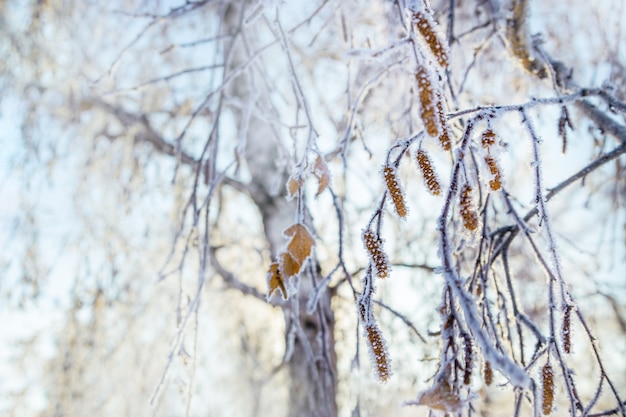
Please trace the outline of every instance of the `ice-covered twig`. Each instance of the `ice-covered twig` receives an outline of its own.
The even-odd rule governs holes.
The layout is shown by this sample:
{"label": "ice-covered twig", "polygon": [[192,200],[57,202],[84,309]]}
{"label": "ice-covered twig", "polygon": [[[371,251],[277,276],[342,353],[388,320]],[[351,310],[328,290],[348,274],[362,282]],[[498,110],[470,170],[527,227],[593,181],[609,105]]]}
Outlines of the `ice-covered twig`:
{"label": "ice-covered twig", "polygon": [[387,304],[379,300],[372,300],[384,309],[389,311],[392,314],[397,317],[407,325],[418,337],[423,343],[427,343],[426,340],[411,321],[407,317],[396,310]]}
{"label": "ice-covered twig", "polygon": [[533,124],[525,110],[521,108],[522,122],[527,128],[532,140],[533,158],[532,165],[535,176],[535,202],[537,206],[539,217],[539,223],[544,225],[549,245],[548,250],[551,256],[554,271],[561,284],[563,282],[562,267],[557,251],[555,236],[553,230],[551,219],[548,212],[544,190],[542,168],[542,162],[539,148],[541,141],[534,128]]}
{"label": "ice-covered twig", "polygon": [[494,366],[501,370],[503,374],[507,376],[513,385],[525,388],[530,387],[530,378],[522,368],[503,353],[496,350],[487,334],[483,328],[481,320],[476,310],[475,299],[465,290],[463,281],[459,276],[453,260],[453,248],[448,228],[448,219],[451,215],[452,202],[455,198],[460,179],[460,174],[465,155],[468,149],[474,125],[484,116],[479,115],[467,122],[463,139],[456,153],[456,159],[452,171],[450,183],[443,209],[438,221],[438,226],[440,237],[440,244],[444,278],[458,300],[464,315],[465,321],[469,330],[481,348],[484,356]]}
{"label": "ice-covered twig", "polygon": [[528,110],[534,107],[552,105],[562,105],[575,102],[584,98],[594,96],[604,97],[608,94],[601,89],[595,88],[581,88],[571,93],[555,97],[539,98],[534,98],[524,103],[507,105],[482,105],[448,114],[448,120],[454,119],[471,114],[488,111],[492,111],[500,113],[512,112],[516,112],[523,109]]}
{"label": "ice-covered twig", "polygon": [[[313,141],[317,138],[318,134],[316,130],[308,101],[305,95],[297,74],[288,42],[277,12],[274,23],[278,30],[280,43],[283,50],[287,58],[290,78],[299,104],[304,111],[309,127],[309,132],[307,141],[306,150],[312,150]],[[303,154],[306,155],[307,151]]]}

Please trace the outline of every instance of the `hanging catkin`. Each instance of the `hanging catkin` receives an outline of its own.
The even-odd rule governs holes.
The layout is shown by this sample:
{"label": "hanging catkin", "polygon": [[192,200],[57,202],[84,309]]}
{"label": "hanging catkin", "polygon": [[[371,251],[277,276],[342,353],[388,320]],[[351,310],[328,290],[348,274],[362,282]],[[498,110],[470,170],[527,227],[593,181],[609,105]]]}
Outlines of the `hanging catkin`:
{"label": "hanging catkin", "polygon": [[378,327],[374,324],[370,324],[365,327],[365,332],[374,366],[374,372],[380,382],[386,382],[391,375],[390,361],[386,349],[384,340]]}
{"label": "hanging catkin", "polygon": [[424,182],[429,192],[434,195],[439,195],[441,192],[441,187],[437,175],[434,170],[429,156],[426,151],[420,148],[417,153],[417,159],[420,170],[424,178]]}
{"label": "hanging catkin", "polygon": [[418,95],[420,106],[420,116],[422,121],[429,136],[434,137],[438,137],[440,132],[438,116],[438,111],[436,103],[436,96],[433,84],[429,74],[428,70],[425,66],[421,65],[417,68],[416,76]]}
{"label": "hanging catkin", "polygon": [[391,198],[394,204],[397,213],[399,217],[404,218],[407,216],[408,211],[406,206],[403,192],[401,187],[399,181],[396,170],[390,165],[385,165],[383,168],[383,173],[386,184]]}
{"label": "hanging catkin", "polygon": [[548,415],[551,413],[553,404],[554,396],[554,388],[553,371],[551,365],[548,362],[542,369],[542,408],[544,415]]}
{"label": "hanging catkin", "polygon": [[460,213],[464,223],[465,228],[471,231],[475,230],[478,226],[478,217],[476,213],[473,208],[472,193],[472,188],[469,184],[465,184],[461,190],[460,203]]}
{"label": "hanging catkin", "polygon": [[376,275],[380,278],[386,278],[389,274],[389,262],[387,256],[384,252],[382,246],[382,239],[375,235],[373,231],[368,229],[363,232],[362,236],[365,247],[376,270]]}
{"label": "hanging catkin", "polygon": [[420,33],[435,59],[441,68],[446,69],[448,68],[449,61],[447,48],[439,36],[435,28],[435,24],[426,11],[416,11],[413,16],[413,20],[416,31]]}
{"label": "hanging catkin", "polygon": [[484,159],[488,167],[490,172],[493,176],[493,179],[489,181],[489,185],[492,191],[496,191],[500,189],[502,185],[502,176],[500,170],[494,157],[490,155],[486,155]]}

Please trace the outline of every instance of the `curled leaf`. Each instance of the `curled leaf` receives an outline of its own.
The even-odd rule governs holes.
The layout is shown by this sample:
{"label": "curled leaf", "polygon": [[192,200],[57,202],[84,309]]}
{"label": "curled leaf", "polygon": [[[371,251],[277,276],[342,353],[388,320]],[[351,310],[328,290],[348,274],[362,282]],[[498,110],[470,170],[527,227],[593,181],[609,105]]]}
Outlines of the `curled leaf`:
{"label": "curled leaf", "polygon": [[292,175],[288,180],[286,185],[287,187],[287,199],[290,200],[294,198],[297,193],[304,182],[302,178],[298,176],[294,175]]}
{"label": "curled leaf", "polygon": [[318,156],[315,162],[313,173],[318,178],[319,182],[318,190],[316,196],[318,196],[329,186],[330,182],[330,172],[326,163],[324,159],[320,156]]}
{"label": "curled leaf", "polygon": [[270,266],[268,270],[268,288],[269,286],[268,295],[269,298],[278,288],[282,295],[283,299],[287,299],[288,295],[284,283],[283,277],[280,270],[278,262],[273,262]]}
{"label": "curled leaf", "polygon": [[408,405],[423,405],[429,407],[430,409],[443,411],[449,413],[457,413],[464,405],[464,403],[457,394],[453,392],[452,388],[447,380],[438,380],[435,385],[428,389],[419,393],[417,399],[406,403]]}

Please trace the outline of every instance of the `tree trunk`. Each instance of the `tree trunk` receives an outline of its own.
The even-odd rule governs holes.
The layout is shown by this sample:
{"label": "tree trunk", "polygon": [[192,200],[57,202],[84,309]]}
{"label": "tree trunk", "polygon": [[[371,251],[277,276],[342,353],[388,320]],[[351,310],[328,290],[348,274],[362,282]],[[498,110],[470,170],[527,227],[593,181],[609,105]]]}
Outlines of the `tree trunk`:
{"label": "tree trunk", "polygon": [[[288,364],[291,381],[290,388],[289,417],[308,416],[328,417],[337,415],[336,399],[336,360],[334,348],[334,316],[330,306],[331,299],[327,290],[319,300],[317,308],[312,315],[307,314],[306,307],[313,286],[301,282],[298,295],[299,313],[297,317],[304,334],[303,338],[295,338],[293,352]],[[293,311],[289,308],[284,308],[285,318],[289,329],[292,325]],[[308,347],[304,344],[309,344],[314,357],[312,361],[307,353]]]}
{"label": "tree trunk", "polygon": [[[314,262],[313,266],[308,268],[304,266],[299,276],[291,279],[299,279],[297,295],[292,297],[282,306],[286,325],[287,353],[286,359],[291,381],[290,386],[289,417],[329,417],[338,415],[335,400],[336,392],[336,360],[334,348],[334,317],[331,307],[331,293],[326,289],[322,290],[313,313],[309,314],[307,307],[313,292],[322,280],[319,266],[313,257],[307,262]],[[284,186],[280,187],[281,192],[273,194],[271,188],[276,179],[268,178],[270,172],[277,172],[274,157],[277,153],[275,142],[266,139],[269,130],[261,121],[250,121],[251,136],[247,139],[246,160],[252,176],[252,182],[249,187],[251,196],[261,213],[272,258],[274,261],[278,252],[287,242],[281,232],[294,223],[296,210],[295,203],[285,200]]]}
{"label": "tree trunk", "polygon": [[[282,305],[286,326],[287,352],[285,359],[291,381],[288,408],[290,417],[332,417],[337,415],[336,398],[336,358],[334,348],[334,317],[331,307],[331,293],[326,289],[322,290],[312,315],[307,310],[311,295],[322,280],[320,268],[313,255],[308,262],[313,262],[312,268],[304,266],[299,276],[291,279],[299,280],[297,294]],[[285,198],[285,184],[287,175],[280,166],[281,145],[274,132],[267,122],[253,116],[245,124],[243,112],[237,112],[238,126],[248,125],[244,158],[252,178],[247,190],[261,213],[265,233],[273,260],[287,241],[281,233],[295,222],[296,206]],[[250,76],[249,71],[236,78],[229,89],[229,94],[244,103],[255,100]],[[239,7],[246,8],[247,2],[232,2],[226,11],[224,22],[228,33],[236,33],[246,12]],[[238,44],[229,69],[235,68],[246,60],[244,49]],[[255,104],[257,111],[270,106],[266,97],[259,97]]]}
{"label": "tree trunk", "polygon": [[[331,292],[324,288],[311,315],[307,310],[313,292],[322,280],[319,266],[313,257],[307,262],[314,262],[313,266],[308,268],[304,266],[299,276],[291,279],[299,279],[297,295],[292,297],[282,306],[286,325],[287,348],[288,354],[286,358],[291,380],[290,386],[289,417],[329,417],[338,415],[335,400],[336,392],[336,358],[334,348],[334,317],[331,307]],[[295,222],[295,204],[286,201],[282,186],[279,194],[273,196],[271,188],[275,180],[268,177],[270,172],[277,172],[273,156],[277,154],[270,140],[264,139],[264,134],[271,134],[263,123],[250,121],[250,135],[246,149],[246,161],[252,176],[252,182],[249,187],[251,196],[261,213],[266,237],[268,241],[272,258],[274,261],[279,250],[287,242],[281,232]]]}

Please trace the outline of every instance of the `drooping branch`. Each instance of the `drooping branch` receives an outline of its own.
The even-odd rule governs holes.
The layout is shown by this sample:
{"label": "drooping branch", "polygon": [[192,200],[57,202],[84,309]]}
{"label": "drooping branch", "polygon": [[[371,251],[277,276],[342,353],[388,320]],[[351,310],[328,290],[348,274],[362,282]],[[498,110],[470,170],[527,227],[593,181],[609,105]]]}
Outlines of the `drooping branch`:
{"label": "drooping branch", "polygon": [[250,285],[243,282],[239,279],[231,272],[225,269],[218,259],[215,252],[217,248],[211,248],[210,255],[210,263],[216,273],[221,276],[222,280],[228,288],[234,289],[245,295],[249,295],[263,302],[266,302],[266,295],[253,286]]}
{"label": "drooping branch", "polygon": [[175,146],[166,140],[158,133],[153,129],[147,116],[145,113],[134,113],[126,110],[119,106],[113,105],[99,98],[94,97],[84,100],[84,104],[89,107],[96,107],[114,116],[125,129],[140,127],[139,133],[136,134],[134,139],[140,142],[144,142],[152,144],[155,150],[162,154],[181,159],[180,162],[191,167],[195,172],[200,166],[200,162],[192,156],[184,151],[177,152]]}
{"label": "drooping branch", "polygon": [[598,128],[614,137],[622,144],[626,143],[626,127],[618,123],[604,112],[601,111],[587,100],[582,100],[576,104],[589,119],[595,123]]}

